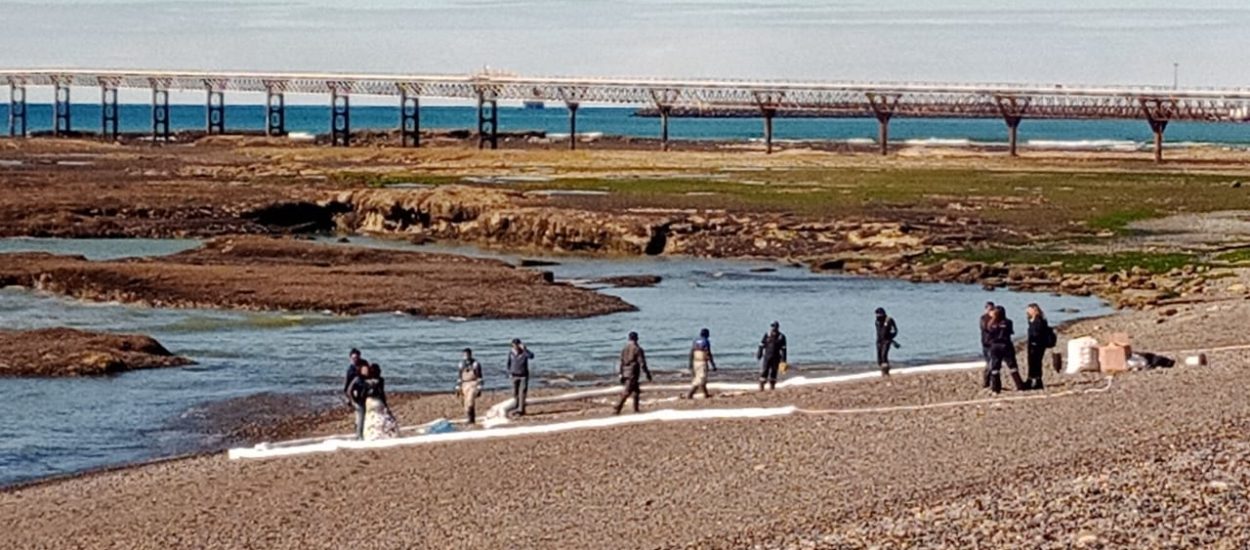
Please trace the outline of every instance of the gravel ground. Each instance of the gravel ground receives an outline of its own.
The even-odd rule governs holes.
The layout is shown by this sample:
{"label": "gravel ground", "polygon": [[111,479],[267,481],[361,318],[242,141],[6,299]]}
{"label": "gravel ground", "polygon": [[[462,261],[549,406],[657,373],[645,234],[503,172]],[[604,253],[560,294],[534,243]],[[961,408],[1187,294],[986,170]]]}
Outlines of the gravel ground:
{"label": "gravel ground", "polygon": [[[1211,367],[1162,370],[1118,376],[1106,392],[925,410],[699,423],[665,423],[528,438],[234,462],[215,455],[75,478],[0,493],[0,514],[22,528],[0,530],[0,548],[359,548],[464,547],[543,548],[1178,547],[1244,548],[1250,541],[1244,465],[1250,445],[1249,351],[1214,351]],[[968,372],[719,397],[711,401],[665,402],[663,406],[745,406],[793,404],[809,409],[928,403],[984,397],[975,373]],[[1131,328],[1140,347],[1161,350],[1210,343],[1231,345],[1250,314],[1250,303],[1233,302],[1180,307],[1177,313],[1139,312],[1074,324],[1072,334]],[[412,423],[454,408],[448,397],[437,396],[395,404],[402,418]],[[541,408],[527,423],[602,413],[601,404],[588,409],[564,405]],[[1050,378],[1047,392],[1101,388],[1100,377]],[[346,416],[320,429],[346,425]]]}

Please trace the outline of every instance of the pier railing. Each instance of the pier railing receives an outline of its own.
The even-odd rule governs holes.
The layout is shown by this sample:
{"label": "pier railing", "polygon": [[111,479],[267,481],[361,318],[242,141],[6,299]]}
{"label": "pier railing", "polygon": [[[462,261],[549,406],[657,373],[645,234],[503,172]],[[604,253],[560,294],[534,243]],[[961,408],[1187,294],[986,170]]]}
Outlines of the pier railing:
{"label": "pier railing", "polygon": [[10,85],[9,133],[27,135],[26,94],[28,86],[53,88],[53,134],[71,132],[70,89],[74,87],[100,87],[102,111],[101,134],[117,138],[117,89],[151,89],[153,138],[169,139],[169,90],[203,90],[206,94],[206,132],[225,132],[224,92],[266,93],[267,134],[285,134],[285,94],[326,94],[331,102],[330,132],[333,144],[346,145],[350,142],[350,96],[398,96],[401,108],[399,124],[405,145],[418,146],[420,98],[466,99],[478,103],[478,147],[498,147],[498,100],[563,102],[570,109],[570,147],[576,147],[576,113],[581,103],[647,106],[659,116],[662,147],[667,148],[669,119],[674,116],[740,116],[748,110],[763,119],[766,148],[772,150],[772,121],[780,113],[800,113],[813,116],[877,118],[881,151],[888,152],[889,122],[895,117],[958,118],[1001,118],[1006,122],[1010,154],[1017,154],[1017,127],[1023,119],[1134,119],[1147,121],[1154,134],[1156,160],[1162,160],[1163,133],[1170,121],[1250,122],[1250,88],[1172,88],[1148,86],[1066,85],[959,83],[825,82],[644,78],[573,77],[530,77],[490,72],[467,75],[411,75],[389,74],[216,72],[188,71],[27,69],[0,71],[0,81]]}

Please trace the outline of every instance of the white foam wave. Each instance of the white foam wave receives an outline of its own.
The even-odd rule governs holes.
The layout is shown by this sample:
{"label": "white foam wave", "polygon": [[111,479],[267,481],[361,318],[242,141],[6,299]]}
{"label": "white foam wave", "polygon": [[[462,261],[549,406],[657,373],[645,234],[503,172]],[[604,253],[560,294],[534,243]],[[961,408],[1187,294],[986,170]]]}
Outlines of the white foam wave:
{"label": "white foam wave", "polygon": [[933,147],[969,147],[973,145],[973,140],[962,138],[943,138],[929,137],[931,138],[913,139],[908,139],[903,141],[904,144],[910,146]]}
{"label": "white foam wave", "polygon": [[1119,140],[1103,139],[1101,140],[1026,140],[1025,145],[1032,148],[1073,150],[1101,150],[1134,151],[1141,149],[1144,144],[1130,140]]}

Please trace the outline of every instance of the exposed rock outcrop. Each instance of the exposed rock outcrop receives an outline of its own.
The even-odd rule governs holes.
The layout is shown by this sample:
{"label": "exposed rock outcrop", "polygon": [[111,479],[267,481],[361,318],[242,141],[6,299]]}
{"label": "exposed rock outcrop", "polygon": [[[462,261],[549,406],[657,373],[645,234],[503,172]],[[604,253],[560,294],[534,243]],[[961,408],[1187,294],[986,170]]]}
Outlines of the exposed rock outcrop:
{"label": "exposed rock outcrop", "polygon": [[0,285],[17,285],[93,301],[117,301],[163,307],[198,307],[255,310],[308,310],[350,314],[403,312],[415,315],[506,318],[579,317],[635,310],[621,299],[564,284],[552,284],[551,274],[513,267],[501,261],[458,256],[333,245],[263,237],[242,237],[211,240],[200,248],[168,256],[92,262],[78,256],[59,256],[41,253],[0,255]]}
{"label": "exposed rock outcrop", "polygon": [[0,377],[63,377],[112,374],[132,370],[180,366],[190,364],[190,360],[173,354],[151,337],[133,334],[113,334],[89,332],[67,328],[51,328],[35,330],[0,330],[0,347],[4,352],[0,357]]}
{"label": "exposed rock outcrop", "polygon": [[844,252],[884,253],[921,250],[930,242],[929,233],[904,223],[849,220],[821,222],[780,214],[737,214],[720,211],[661,209],[634,209],[612,212],[566,208],[551,205],[545,198],[536,198],[515,190],[451,185],[421,189],[363,189],[340,193],[320,204],[338,213],[334,220],[342,231],[414,235],[513,248],[628,255],[681,254],[716,257],[786,257]]}

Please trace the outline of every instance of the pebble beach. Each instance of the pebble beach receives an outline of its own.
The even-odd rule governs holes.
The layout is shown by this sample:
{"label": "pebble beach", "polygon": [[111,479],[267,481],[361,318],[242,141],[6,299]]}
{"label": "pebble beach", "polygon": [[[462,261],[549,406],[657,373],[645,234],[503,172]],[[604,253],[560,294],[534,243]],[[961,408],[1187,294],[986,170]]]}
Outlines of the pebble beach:
{"label": "pebble beach", "polygon": [[[365,548],[760,548],[1071,547],[1243,548],[1250,540],[1245,468],[1250,404],[1245,398],[1250,351],[1233,349],[1210,352],[1211,365],[1131,373],[1105,380],[1100,374],[1047,375],[1047,399],[1009,391],[995,399],[980,388],[978,372],[917,375],[809,388],[721,395],[709,401],[669,401],[657,393],[643,408],[796,406],[844,413],[754,420],[664,423],[477,442],[233,461],[216,454],[38,484],[0,493],[0,512],[23,527],[0,533],[0,545],[11,548],[166,548],[170,547]],[[1188,305],[1165,317],[1157,312],[1129,312],[1065,327],[1066,336],[1129,330],[1140,348],[1182,353],[1195,348],[1235,347],[1236,330],[1250,315],[1250,304],[1237,300]],[[449,396],[396,399],[395,413],[407,423],[456,413]],[[604,402],[539,406],[522,423],[552,422],[607,414]],[[867,413],[844,410],[966,401],[969,405]],[[346,414],[307,428],[307,434],[344,432],[351,422]]]}

